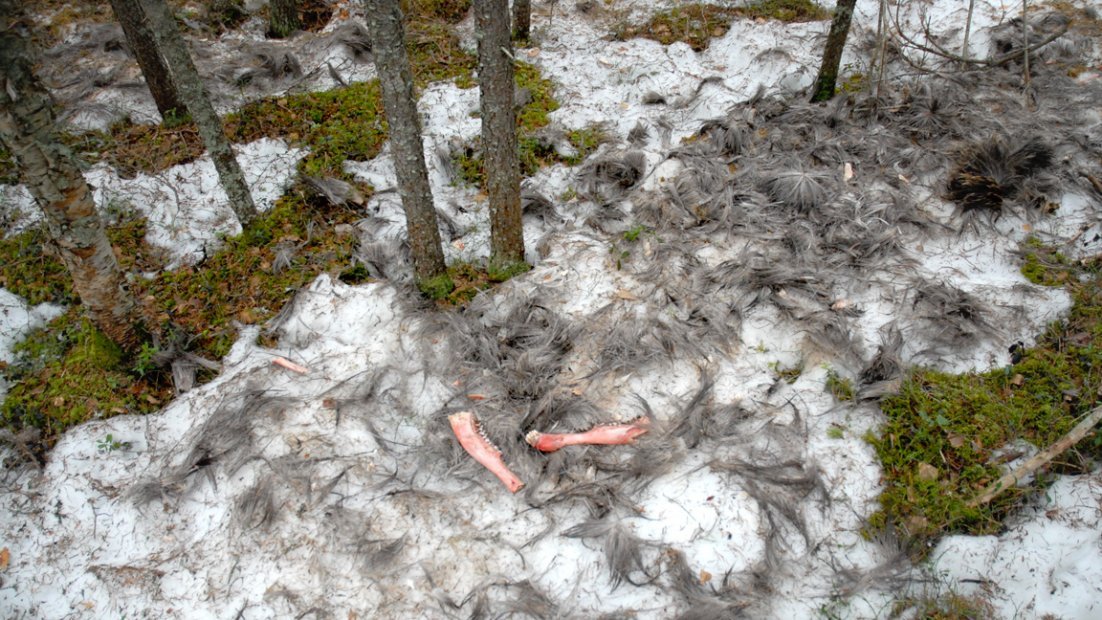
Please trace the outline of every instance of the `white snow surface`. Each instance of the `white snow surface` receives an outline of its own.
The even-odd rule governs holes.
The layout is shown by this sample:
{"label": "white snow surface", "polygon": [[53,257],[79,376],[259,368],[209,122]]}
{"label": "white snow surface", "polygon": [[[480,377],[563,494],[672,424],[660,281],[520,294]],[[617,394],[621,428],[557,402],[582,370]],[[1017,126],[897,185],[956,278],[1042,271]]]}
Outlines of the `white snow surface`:
{"label": "white snow surface", "polygon": [[[989,310],[993,332],[950,351],[915,338],[905,342],[904,360],[959,371],[1005,365],[1006,343],[1039,333],[1071,305],[1064,290],[1029,285],[1020,274],[1016,248],[1029,232],[1059,243],[1097,224],[1098,198],[1068,192],[1056,214],[1036,221],[1008,214],[989,228],[899,238],[915,263],[908,274],[878,274],[838,292],[832,303],[865,311],[851,328],[859,360],[816,342],[770,304],[755,305],[733,327],[729,352],[702,336],[697,349],[655,359],[621,374],[602,367],[606,335],[626,325],[689,321],[692,308],[657,304],[656,284],[631,266],[664,256],[664,239],[646,235],[618,262],[622,232],[601,233],[584,224],[600,208],[584,198],[559,199],[577,184],[575,171],[560,165],[541,171],[525,184],[553,200],[564,222],[558,227],[526,219],[527,256],[536,267],[475,300],[492,341],[507,334],[498,319],[529,304],[579,329],[554,380],[556,390],[587,400],[610,422],[630,420],[647,402],[656,430],[639,441],[655,470],[624,493],[631,509],[606,496],[560,500],[555,493],[599,482],[603,472],[570,470],[580,451],[538,457],[503,445],[507,459],[521,477],[540,481],[512,496],[456,447],[445,415],[466,408],[487,417],[529,412],[492,391],[496,378],[460,365],[450,337],[458,328],[411,300],[407,288],[382,281],[351,287],[323,275],[298,293],[278,327],[278,349],[258,347],[256,327],[244,327],[218,378],[182,395],[156,414],[93,421],[67,432],[41,469],[7,469],[0,501],[0,546],[10,550],[10,565],[0,573],[0,608],[13,618],[107,618],[462,617],[479,610],[550,617],[674,617],[690,609],[706,617],[730,617],[734,608],[708,607],[713,593],[728,586],[747,590],[748,618],[886,617],[895,599],[923,592],[930,573],[942,588],[986,595],[1002,617],[1096,618],[1102,572],[1100,474],[1061,478],[999,537],[951,536],[933,550],[931,567],[909,567],[889,543],[866,540],[861,530],[881,491],[879,465],[864,437],[882,418],[872,401],[842,406],[824,391],[828,368],[853,378],[876,349],[889,323],[921,321],[906,275],[937,281],[972,295]],[[683,168],[667,151],[757,92],[793,93],[810,86],[827,22],[789,25],[740,21],[699,55],[682,44],[607,40],[608,21],[620,15],[640,20],[668,3],[621,1],[597,4],[617,13],[593,18],[558,4],[533,3],[537,48],[517,51],[557,83],[555,125],[565,131],[601,122],[620,141],[638,123],[668,128],[641,146],[650,170],[643,186],[660,193]],[[168,252],[174,266],[199,261],[220,236],[239,231],[208,159],[126,181],[103,165],[87,172],[101,209],[132,207],[150,219],[147,242]],[[479,133],[477,90],[434,83],[420,98],[426,155],[438,210],[452,219],[456,231],[446,245],[449,260],[485,258],[489,254],[488,207],[475,190],[452,185],[443,152]],[[386,149],[375,160],[345,165],[376,188],[362,230],[365,241],[405,234],[392,163]],[[238,154],[260,208],[269,206],[288,184],[301,152],[274,140],[240,146]],[[329,87],[326,61],[359,80],[372,70],[320,36],[303,35],[298,48],[310,63],[301,87]],[[12,343],[58,310],[34,307],[0,289],[0,360],[9,360]],[[693,438],[668,432],[701,392],[713,408],[731,412],[732,436]],[[685,242],[703,266],[740,260],[750,240]],[[958,43],[965,2],[929,6],[930,29]],[[972,36],[974,54],[987,54],[987,31],[1014,8],[980,0]],[[768,487],[715,464],[776,464],[797,486]],[[617,554],[607,527],[639,542],[637,560],[616,577],[608,563]],[[859,43],[875,31],[876,1],[861,0],[851,41]],[[933,190],[918,188],[932,217],[948,220],[952,210]],[[851,588],[850,574],[913,576]],[[803,363],[806,369],[793,384],[778,380],[775,371]],[[608,462],[631,466],[632,448],[609,448]],[[271,363],[279,355],[310,368],[300,376]],[[571,479],[553,482],[535,472],[548,462]],[[853,44],[843,62],[868,63],[866,46]],[[600,536],[581,533],[597,514],[605,515]],[[659,108],[641,103],[649,90],[671,102]],[[768,589],[754,585],[751,576],[768,566]],[[113,452],[98,449],[108,434],[124,444]],[[132,101],[106,91],[113,107]],[[241,40],[208,51],[214,59]],[[773,294],[799,301],[800,290]]]}

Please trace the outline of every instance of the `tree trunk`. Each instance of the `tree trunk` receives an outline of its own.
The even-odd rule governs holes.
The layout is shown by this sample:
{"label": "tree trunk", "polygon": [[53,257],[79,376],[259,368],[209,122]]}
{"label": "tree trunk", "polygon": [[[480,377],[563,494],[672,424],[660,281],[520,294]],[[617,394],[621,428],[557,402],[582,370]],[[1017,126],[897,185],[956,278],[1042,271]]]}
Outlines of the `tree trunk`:
{"label": "tree trunk", "polygon": [[198,75],[184,41],[164,0],[137,0],[142,8],[157,46],[169,70],[169,74],[181,99],[187,108],[196,124],[205,146],[211,156],[233,210],[243,228],[256,216],[256,209],[241,170],[235,158],[229,141],[226,137],[222,123],[211,105],[206,91]]}
{"label": "tree trunk", "polygon": [[491,217],[491,266],[506,268],[524,260],[524,248],[520,200],[520,170],[514,106],[514,72],[508,22],[508,0],[474,0],[476,16],[476,38],[478,42],[480,97],[483,149]]}
{"label": "tree trunk", "polygon": [[269,35],[274,38],[285,38],[301,27],[298,14],[298,0],[270,0],[269,7]]}
{"label": "tree trunk", "polygon": [[817,102],[828,100],[834,96],[839,67],[845,44],[849,31],[856,0],[838,0],[825,48],[821,65],[811,100]]}
{"label": "tree trunk", "polygon": [[367,16],[367,25],[381,87],[384,107],[388,122],[390,143],[398,180],[398,187],[406,217],[408,234],[417,282],[421,287],[431,279],[445,274],[445,265],[434,206],[424,156],[420,122],[414,97],[412,72],[404,44],[403,20],[398,0],[364,0]]}
{"label": "tree trunk", "polygon": [[512,14],[513,30],[513,40],[528,40],[530,33],[530,17],[531,9],[530,0],[513,0]]}
{"label": "tree trunk", "polygon": [[26,43],[16,30],[21,11],[18,0],[0,0],[0,15],[4,25],[0,34],[0,73],[6,88],[0,88],[0,141],[14,156],[18,164],[21,181],[26,185],[45,215],[49,232],[72,278],[74,287],[96,326],[122,348],[133,351],[144,337],[138,307],[129,291],[95,208],[91,192],[70,152],[62,147],[57,139],[55,119],[50,96],[32,73]]}
{"label": "tree trunk", "polygon": [[188,112],[178,96],[175,87],[170,78],[167,67],[157,49],[155,41],[146,24],[145,18],[138,0],[111,0],[113,11],[124,32],[127,43],[140,68],[164,122],[170,124],[175,120],[183,118]]}

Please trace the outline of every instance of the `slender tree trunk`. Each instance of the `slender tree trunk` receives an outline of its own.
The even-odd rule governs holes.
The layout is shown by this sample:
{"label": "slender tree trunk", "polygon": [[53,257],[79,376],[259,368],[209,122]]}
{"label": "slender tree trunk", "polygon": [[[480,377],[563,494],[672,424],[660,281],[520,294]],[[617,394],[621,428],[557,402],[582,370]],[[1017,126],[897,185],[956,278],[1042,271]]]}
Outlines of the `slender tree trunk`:
{"label": "slender tree trunk", "polygon": [[962,46],[961,55],[965,60],[970,59],[970,54],[969,41],[974,9],[974,4],[975,0],[969,0]]}
{"label": "slender tree trunk", "polygon": [[811,101],[816,102],[829,100],[834,95],[840,63],[851,22],[856,0],[838,0],[824,51],[822,62],[815,85]]}
{"label": "slender tree trunk", "polygon": [[508,24],[508,0],[474,0],[476,18],[476,38],[478,42],[480,97],[481,104],[482,140],[491,216],[491,265],[506,267],[523,261],[524,249],[520,199],[520,170],[514,106],[514,70]]}
{"label": "slender tree trunk", "polygon": [[368,33],[373,43],[373,49],[389,130],[390,142],[398,180],[399,191],[405,212],[409,239],[417,283],[421,285],[446,273],[434,205],[424,156],[420,122],[414,97],[412,72],[404,44],[403,20],[398,0],[364,0],[367,16]]}
{"label": "slender tree trunk", "polygon": [[301,27],[298,14],[298,0],[270,0],[269,7],[269,34],[274,38],[285,38]]}
{"label": "slender tree trunk", "polygon": [[513,40],[525,40],[529,38],[530,32],[530,19],[531,9],[530,0],[513,0],[512,14],[513,30]]}
{"label": "slender tree trunk", "polygon": [[179,97],[169,75],[168,69],[158,51],[152,34],[147,27],[139,0],[111,0],[113,11],[123,30],[127,43],[139,66],[163,120],[169,123],[186,115],[187,111]]}
{"label": "slender tree trunk", "polygon": [[256,216],[256,209],[242,172],[235,158],[229,141],[226,137],[222,123],[211,105],[205,88],[198,75],[184,41],[164,0],[138,0],[162,57],[169,69],[169,73],[180,97],[190,113],[219,174],[223,188],[228,196],[231,207],[237,216],[243,228]]}
{"label": "slender tree trunk", "polygon": [[49,232],[73,280],[74,288],[98,329],[127,351],[136,349],[144,336],[138,307],[128,289],[96,210],[90,190],[71,154],[60,146],[56,133],[55,117],[49,95],[32,73],[26,42],[15,29],[21,13],[18,0],[0,0],[0,75],[5,87],[0,89],[0,141],[14,156],[18,164],[21,180],[28,188],[45,215]]}

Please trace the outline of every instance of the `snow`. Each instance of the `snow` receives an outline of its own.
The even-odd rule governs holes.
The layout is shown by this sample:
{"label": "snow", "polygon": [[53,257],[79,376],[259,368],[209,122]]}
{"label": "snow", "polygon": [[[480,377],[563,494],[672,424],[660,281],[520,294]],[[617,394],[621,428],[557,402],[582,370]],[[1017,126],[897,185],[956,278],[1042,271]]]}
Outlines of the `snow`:
{"label": "snow", "polygon": [[[670,442],[652,453],[612,449],[608,460],[650,454],[655,470],[626,494],[630,507],[606,498],[605,522],[638,544],[639,564],[617,584],[603,536],[566,536],[571,528],[595,521],[595,498],[553,502],[559,488],[544,480],[512,497],[454,446],[444,413],[513,407],[493,392],[500,378],[457,364],[448,337],[461,330],[410,302],[405,289],[383,281],[351,287],[323,275],[296,295],[271,350],[255,344],[259,327],[244,327],[218,378],[180,396],[157,414],[92,421],[65,433],[42,470],[10,469],[0,499],[0,545],[12,553],[0,590],[0,606],[11,617],[109,617],[252,618],[318,616],[396,618],[469,616],[482,602],[490,608],[553,617],[674,617],[728,582],[751,589],[746,576],[767,565],[769,588],[748,598],[754,617],[880,617],[928,575],[955,592],[982,593],[1003,617],[1095,618],[1102,574],[1100,474],[1058,476],[1036,506],[1017,516],[1000,537],[946,536],[927,567],[910,567],[891,544],[861,535],[881,488],[877,458],[863,438],[881,419],[874,403],[840,405],[824,392],[828,368],[853,377],[892,321],[921,322],[908,277],[937,281],[973,295],[989,308],[993,333],[948,351],[914,338],[904,347],[904,359],[957,372],[1005,365],[1005,343],[1032,338],[1071,306],[1066,291],[1029,285],[1018,272],[1017,245],[1030,232],[1057,243],[1097,226],[1098,200],[1066,193],[1056,215],[1035,221],[1013,216],[961,234],[899,235],[916,264],[909,273],[878,272],[835,293],[840,301],[866,311],[850,334],[865,358],[856,361],[813,341],[771,304],[755,305],[731,331],[741,344],[723,355],[706,335],[685,349],[622,373],[600,367],[609,334],[628,326],[687,322],[691,309],[659,302],[660,284],[635,270],[668,249],[666,240],[644,236],[619,267],[610,254],[620,236],[600,233],[584,223],[602,208],[582,198],[559,200],[577,181],[573,170],[559,165],[541,171],[525,184],[556,202],[563,225],[526,221],[527,256],[535,269],[475,300],[485,330],[501,329],[513,310],[530,303],[578,329],[555,385],[591,404],[611,421],[631,419],[646,402],[657,428],[640,449],[659,436]],[[699,55],[683,44],[607,40],[607,23],[537,2],[534,16],[539,47],[518,52],[558,83],[555,126],[569,130],[599,123],[621,141],[638,122],[669,130],[641,146],[649,166],[643,188],[660,193],[685,167],[667,153],[702,124],[758,93],[793,93],[811,85],[826,22],[790,25],[740,21]],[[208,158],[126,180],[104,164],[86,172],[100,209],[132,208],[149,219],[147,242],[165,252],[174,267],[199,261],[224,237],[239,230]],[[426,156],[437,209],[455,222],[456,236],[444,246],[449,260],[477,260],[489,255],[488,206],[476,190],[452,185],[443,153],[479,133],[477,90],[433,83],[420,98]],[[388,150],[369,162],[346,162],[347,171],[376,188],[360,228],[365,241],[401,238],[405,227]],[[304,152],[274,139],[238,146],[238,157],[260,209],[269,208],[288,185]],[[321,36],[305,35],[283,47],[300,50],[309,71],[298,87],[329,87],[327,61],[352,80],[370,76],[371,68]],[[0,360],[9,361],[14,342],[61,310],[27,303],[0,289]],[[733,434],[695,439],[667,432],[696,394],[707,393],[710,406],[730,413]],[[683,243],[705,267],[742,259],[752,240]],[[577,484],[596,482],[608,472],[569,470],[576,453],[547,457],[505,452],[522,478],[553,457]],[[1006,19],[1015,8],[979,1],[971,52],[986,54],[988,29]],[[930,28],[958,44],[963,2],[930,5]],[[936,222],[949,221],[953,210],[917,177],[915,192]],[[737,473],[748,465],[773,466],[797,484],[770,486]],[[877,1],[860,1],[853,41],[860,43],[875,29]],[[846,575],[912,575],[904,592],[890,578],[848,588]],[[19,189],[0,188],[5,213],[26,213],[29,204]],[[657,9],[650,2],[609,2],[636,20]],[[310,369],[300,376],[270,363],[278,355]],[[241,104],[250,93],[221,93],[221,110]],[[806,370],[790,385],[775,372],[803,363]],[[863,46],[854,44],[843,62],[869,62]],[[1090,231],[1074,249],[1083,254],[1098,250]],[[230,43],[207,50],[207,62],[229,56]],[[109,434],[125,445],[105,453],[97,445]],[[660,93],[670,105],[643,105],[649,91]],[[215,457],[216,465],[197,465],[196,450]],[[28,217],[4,215],[10,233]],[[107,91],[111,105],[126,107],[130,100]],[[793,508],[790,516],[770,508],[770,499]],[[696,581],[677,581],[679,561]]]}

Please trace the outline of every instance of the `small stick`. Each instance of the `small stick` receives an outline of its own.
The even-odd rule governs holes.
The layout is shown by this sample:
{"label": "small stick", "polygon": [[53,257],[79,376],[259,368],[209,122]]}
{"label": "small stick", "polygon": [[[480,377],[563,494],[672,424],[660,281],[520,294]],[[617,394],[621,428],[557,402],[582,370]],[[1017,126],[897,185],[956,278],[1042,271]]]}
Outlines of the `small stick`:
{"label": "small stick", "polygon": [[272,360],[272,363],[297,373],[302,374],[307,374],[310,369],[290,361],[282,357],[277,357]]}
{"label": "small stick", "polygon": [[978,496],[968,503],[968,507],[975,508],[987,504],[1004,491],[1016,485],[1019,480],[1045,465],[1083,439],[1102,418],[1102,406],[1094,409],[1077,425],[1063,437],[1043,451],[1029,459],[1014,471],[1003,476],[994,483],[990,485]]}

